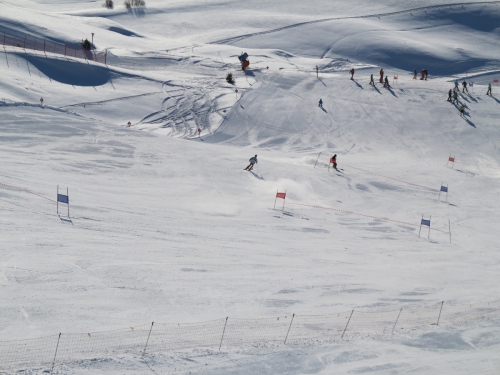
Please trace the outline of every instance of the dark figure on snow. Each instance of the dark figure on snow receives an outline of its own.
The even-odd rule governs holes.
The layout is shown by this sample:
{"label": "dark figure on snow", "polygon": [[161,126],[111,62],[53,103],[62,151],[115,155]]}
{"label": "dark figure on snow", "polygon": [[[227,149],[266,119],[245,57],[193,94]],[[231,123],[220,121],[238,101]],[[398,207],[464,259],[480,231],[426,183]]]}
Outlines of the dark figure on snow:
{"label": "dark figure on snow", "polygon": [[425,72],[423,68],[421,71],[421,76],[420,80],[424,80],[425,74]]}
{"label": "dark figure on snow", "polygon": [[466,90],[468,94],[467,83],[466,81],[463,81],[462,86],[463,86],[463,90],[462,92],[463,94]]}
{"label": "dark figure on snow", "polygon": [[380,71],[380,81],[378,82],[383,83],[384,71],[382,68]]}
{"label": "dark figure on snow", "polygon": [[370,79],[370,85],[375,85],[374,81],[373,74],[371,74]]}
{"label": "dark figure on snow", "polygon": [[488,90],[486,95],[488,95],[492,96],[492,89],[491,82],[488,86]]}
{"label": "dark figure on snow", "polygon": [[84,40],[82,44],[84,49],[84,50],[89,51],[91,48],[91,43],[87,40],[89,39],[85,39],[85,42]]}
{"label": "dark figure on snow", "polygon": [[319,101],[318,107],[319,106],[321,108],[323,108],[323,103],[321,98]]}
{"label": "dark figure on snow", "polygon": [[337,169],[337,161],[336,159],[337,155],[335,154],[331,157],[330,161],[333,165],[333,168],[336,169]]}
{"label": "dark figure on snow", "polygon": [[458,103],[458,93],[455,91],[453,95],[453,102],[451,103]]}
{"label": "dark figure on snow", "polygon": [[424,69],[425,79],[426,81],[428,78],[428,70],[426,69]]}
{"label": "dark figure on snow", "polygon": [[384,82],[384,87],[390,87],[389,81],[387,76],[386,75]]}
{"label": "dark figure on snow", "polygon": [[459,110],[460,111],[460,115],[461,117],[465,117],[465,106],[463,105],[462,104]]}
{"label": "dark figure on snow", "polygon": [[413,79],[417,79],[417,71],[415,68],[414,73]]}
{"label": "dark figure on snow", "polygon": [[257,164],[257,155],[255,155],[255,156],[249,159],[250,164],[243,170],[251,171],[252,170],[254,165]]}
{"label": "dark figure on snow", "polygon": [[452,102],[453,92],[451,88],[448,93],[448,100],[446,101]]}
{"label": "dark figure on snow", "polygon": [[353,80],[354,73],[355,71],[353,67],[350,71],[351,76],[351,80]]}

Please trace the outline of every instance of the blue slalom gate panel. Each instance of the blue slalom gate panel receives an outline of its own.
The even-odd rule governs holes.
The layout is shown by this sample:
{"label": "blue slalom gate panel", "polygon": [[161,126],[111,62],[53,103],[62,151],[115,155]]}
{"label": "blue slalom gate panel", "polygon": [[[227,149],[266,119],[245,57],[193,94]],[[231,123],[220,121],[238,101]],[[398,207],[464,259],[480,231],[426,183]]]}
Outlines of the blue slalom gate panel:
{"label": "blue slalom gate panel", "polygon": [[69,204],[69,197],[66,195],[58,194],[57,197],[58,202]]}
{"label": "blue slalom gate panel", "polygon": [[441,191],[444,192],[448,192],[448,187],[442,186],[441,187]]}
{"label": "blue slalom gate panel", "polygon": [[421,225],[429,226],[430,228],[430,220],[422,219],[421,221]]}

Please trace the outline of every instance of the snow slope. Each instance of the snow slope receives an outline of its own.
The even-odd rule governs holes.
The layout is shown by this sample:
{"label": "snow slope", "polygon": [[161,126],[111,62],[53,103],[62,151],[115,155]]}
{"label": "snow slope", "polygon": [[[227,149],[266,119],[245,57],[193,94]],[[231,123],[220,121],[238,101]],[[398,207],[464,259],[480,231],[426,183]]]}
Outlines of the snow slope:
{"label": "snow slope", "polygon": [[[109,50],[108,66],[5,46],[0,59],[0,205],[2,212],[0,226],[0,341],[29,338],[58,333],[109,330],[149,322],[195,322],[224,317],[257,318],[289,314],[323,314],[354,309],[371,311],[427,306],[441,301],[472,303],[498,300],[498,182],[500,170],[497,85],[492,96],[486,96],[486,85],[499,75],[498,32],[500,2],[472,2],[451,6],[449,2],[414,1],[396,5],[393,1],[305,2],[149,1],[145,14],[129,13],[121,5],[109,12],[94,2],[14,1],[0,1],[0,31],[75,43],[96,30],[96,47]],[[60,373],[270,373],[473,373],[494,373],[500,366],[495,354],[500,346],[498,320],[424,331],[392,339],[373,338],[297,343],[290,347],[271,344],[225,348],[222,355],[207,348],[141,357],[123,356],[57,368]],[[476,83],[459,99],[466,107],[466,119],[459,118],[458,107],[445,101],[455,78]],[[55,214],[55,186],[70,189],[70,219]],[[377,77],[380,68],[400,80],[389,89],[368,84],[370,73]],[[243,50],[250,54],[251,69],[246,76],[238,68],[237,57]],[[433,231],[418,238],[421,215],[432,215]],[[276,191],[288,191],[285,211],[272,209]],[[343,172],[327,171],[328,158],[335,152]],[[412,80],[412,70],[430,69],[429,81]],[[242,170],[255,153],[260,159],[253,173]],[[449,186],[448,202],[437,199],[441,182]],[[329,208],[399,221],[406,224],[333,211]],[[229,70],[236,76],[235,86],[223,80]],[[449,154],[456,156],[454,168],[445,167]],[[356,66],[355,81],[348,80],[348,69]],[[312,69],[321,66],[319,79]],[[447,232],[451,222],[452,244]],[[322,97],[324,110],[316,105]]]}

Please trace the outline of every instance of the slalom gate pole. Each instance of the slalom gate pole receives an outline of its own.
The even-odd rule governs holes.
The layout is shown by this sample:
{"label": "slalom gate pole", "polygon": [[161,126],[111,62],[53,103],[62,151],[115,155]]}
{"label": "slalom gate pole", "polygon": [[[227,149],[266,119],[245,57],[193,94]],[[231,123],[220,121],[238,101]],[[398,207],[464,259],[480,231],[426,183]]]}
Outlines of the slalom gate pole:
{"label": "slalom gate pole", "polygon": [[223,331],[221,338],[220,344],[219,347],[219,351],[220,351],[223,340],[223,339],[225,332],[228,319],[228,318],[227,316],[225,322],[224,326]]}
{"label": "slalom gate pole", "polygon": [[421,222],[419,230],[419,236],[418,236],[420,239],[421,231],[423,217],[423,213],[422,215]]}
{"label": "slalom gate pole", "polygon": [[430,235],[431,225],[431,217],[430,215],[429,222],[429,226],[428,235],[428,239],[430,239]]}
{"label": "slalom gate pole", "polygon": [[275,208],[275,207],[277,199],[277,195],[279,190],[278,189],[275,197],[274,210]]}
{"label": "slalom gate pole", "polygon": [[292,325],[295,314],[293,314],[292,317],[287,333],[284,341],[284,344],[286,344],[287,339]]}
{"label": "slalom gate pole", "polygon": [[58,339],[56,347],[55,354],[53,360],[51,371],[52,374],[55,365],[56,357],[57,353],[60,340],[61,334],[60,332],[58,338]]}
{"label": "slalom gate pole", "polygon": [[144,356],[146,352],[146,350],[149,340],[151,332],[153,328],[154,322],[152,322],[151,326],[147,339],[143,352],[142,356]]}
{"label": "slalom gate pole", "polygon": [[70,217],[69,212],[69,189],[67,186],[67,193],[68,207],[68,218]]}
{"label": "slalom gate pole", "polygon": [[393,333],[397,323],[401,314],[402,310],[402,308],[401,308],[395,323],[391,332],[391,334]]}
{"label": "slalom gate pole", "polygon": [[345,333],[350,321],[354,311],[354,308],[351,313],[345,328],[341,337],[342,338],[343,338]]}
{"label": "slalom gate pole", "polygon": [[442,301],[440,310],[438,318],[436,325],[439,325],[439,322],[443,306],[444,302],[445,301]]}
{"label": "slalom gate pole", "polygon": [[284,211],[284,209],[286,198],[286,194],[287,190],[285,190],[285,198],[283,200],[283,204],[282,211]]}
{"label": "slalom gate pole", "polygon": [[56,212],[59,217],[58,210],[58,194],[59,196],[58,191],[58,186],[57,184],[57,188],[56,201],[56,208],[57,206]]}
{"label": "slalom gate pole", "polygon": [[449,230],[450,244],[451,242],[451,224],[449,219]]}
{"label": "slalom gate pole", "polygon": [[315,168],[321,154],[321,152],[320,152],[317,159],[315,164],[314,167]]}
{"label": "slalom gate pole", "polygon": [[[439,191],[438,200],[440,200],[441,188],[442,187],[440,187]],[[440,186],[442,186],[443,186],[443,182],[442,182]]]}

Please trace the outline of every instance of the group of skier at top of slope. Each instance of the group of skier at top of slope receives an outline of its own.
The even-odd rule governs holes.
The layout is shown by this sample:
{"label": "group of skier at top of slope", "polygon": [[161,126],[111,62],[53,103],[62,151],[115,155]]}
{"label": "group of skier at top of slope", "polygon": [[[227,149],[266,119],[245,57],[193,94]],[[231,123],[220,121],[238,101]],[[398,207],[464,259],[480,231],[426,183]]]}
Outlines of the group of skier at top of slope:
{"label": "group of skier at top of slope", "polygon": [[[449,89],[448,93],[448,97],[447,101],[452,103],[453,104],[460,104],[459,110],[460,114],[461,117],[465,118],[465,106],[464,104],[459,102],[458,97],[460,93],[459,83],[458,80],[455,80],[453,89]],[[462,93],[463,93],[467,92],[469,95],[468,87],[467,89],[468,83],[464,80],[462,83]],[[492,87],[490,82],[488,85],[488,89],[486,95],[488,95],[492,96]],[[468,84],[471,86],[474,84],[470,83]]]}
{"label": "group of skier at top of slope", "polygon": [[[379,83],[383,83],[383,87],[391,87],[389,83],[389,80],[387,75],[386,74],[384,79],[384,73],[385,75],[383,68],[381,68],[379,73],[380,75]],[[355,70],[356,69],[352,68],[349,73],[351,74],[351,80],[354,80],[354,76]],[[373,74],[371,74],[369,84],[371,85],[375,85]]]}

